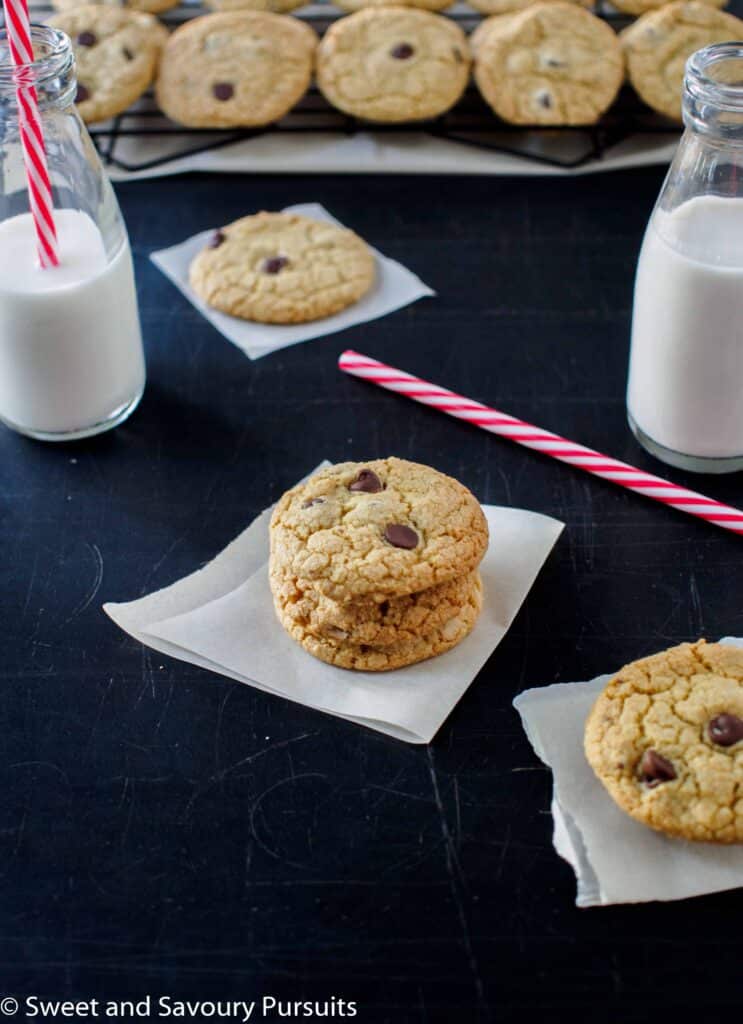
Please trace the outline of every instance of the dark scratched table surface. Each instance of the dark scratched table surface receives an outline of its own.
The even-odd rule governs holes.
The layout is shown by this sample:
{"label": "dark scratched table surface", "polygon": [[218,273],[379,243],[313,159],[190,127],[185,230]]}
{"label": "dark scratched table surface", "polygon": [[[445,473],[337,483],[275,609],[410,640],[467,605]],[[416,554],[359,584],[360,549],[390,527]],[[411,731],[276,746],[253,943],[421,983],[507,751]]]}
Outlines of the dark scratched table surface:
{"label": "dark scratched table surface", "polygon": [[[656,1020],[685,1010],[705,1022],[740,1004],[742,891],[683,902],[578,911],[573,874],[551,848],[550,778],[525,739],[510,701],[523,688],[590,677],[682,640],[743,633],[743,541],[338,373],[335,358],[348,345],[644,467],[664,471],[628,435],[623,400],[634,262],[662,169],[561,180],[321,177],[183,177],[118,188],[134,249],[149,370],[147,394],[133,418],[112,434],[72,446],[46,446],[0,431],[2,562],[0,729],[0,995],[87,998],[291,999],[355,1001],[362,1022]],[[131,599],[175,581],[210,559],[260,511],[320,460],[366,459],[391,453],[432,464],[464,481],[484,501],[526,507],[561,518],[568,526],[511,630],[429,748],[405,745],[143,649],[102,614],[102,601]],[[148,261],[148,252],[252,210],[317,200],[381,250],[412,268],[439,293],[388,317],[252,362],[219,336]],[[742,500],[740,477],[694,478],[670,474],[733,504]]]}

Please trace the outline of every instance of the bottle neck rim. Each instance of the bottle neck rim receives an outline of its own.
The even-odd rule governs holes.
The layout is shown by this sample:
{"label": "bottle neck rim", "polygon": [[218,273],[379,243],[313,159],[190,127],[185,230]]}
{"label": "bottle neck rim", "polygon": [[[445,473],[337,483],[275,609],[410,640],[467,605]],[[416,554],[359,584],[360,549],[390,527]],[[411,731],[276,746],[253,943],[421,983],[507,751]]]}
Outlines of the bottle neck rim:
{"label": "bottle neck rim", "polygon": [[735,41],[715,44],[699,49],[689,57],[685,69],[683,100],[683,119],[686,126],[694,132],[720,138],[726,140],[743,142],[743,42]]}
{"label": "bottle neck rim", "polygon": [[49,106],[66,97],[74,78],[74,57],[70,39],[62,31],[43,25],[31,25],[31,39],[35,60],[27,63],[13,64],[7,28],[0,29],[0,102],[4,101],[14,110],[16,89],[20,86],[36,87],[39,108]]}

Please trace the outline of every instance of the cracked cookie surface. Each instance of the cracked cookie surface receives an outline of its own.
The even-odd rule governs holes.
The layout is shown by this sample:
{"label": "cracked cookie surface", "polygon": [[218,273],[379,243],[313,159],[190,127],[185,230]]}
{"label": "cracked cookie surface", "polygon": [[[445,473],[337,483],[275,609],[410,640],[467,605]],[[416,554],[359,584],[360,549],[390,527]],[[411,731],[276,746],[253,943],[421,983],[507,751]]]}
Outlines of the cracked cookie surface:
{"label": "cracked cookie surface", "polygon": [[241,10],[210,14],[192,19],[173,32],[163,53],[156,91],[158,103],[165,114],[180,124],[196,127],[261,126],[280,119],[302,98],[310,83],[317,36],[307,24],[298,19],[265,11]]}
{"label": "cracked cookie surface", "polygon": [[682,645],[627,665],[611,680],[595,704],[586,722],[585,751],[590,765],[617,804],[638,821],[675,837],[719,843],[743,842],[743,650],[731,646],[701,642]]}
{"label": "cracked cookie surface", "polygon": [[419,662],[444,653],[459,644],[473,630],[482,606],[482,587],[478,576],[478,584],[472,589],[468,598],[454,616],[426,634],[422,634],[396,644],[379,647],[368,645],[356,645],[317,636],[307,631],[303,626],[284,614],[282,608],[275,602],[277,615],[285,630],[309,653],[318,659],[341,668],[375,672],[389,671]]}
{"label": "cracked cookie surface", "polygon": [[276,606],[284,620],[290,621],[318,639],[338,644],[383,647],[414,641],[433,632],[458,614],[476,590],[482,590],[480,575],[476,572],[419,592],[390,598],[380,603],[370,598],[360,598],[344,604],[332,601],[311,588],[301,589],[293,579],[271,574],[271,586]]}
{"label": "cracked cookie surface", "polygon": [[153,80],[161,50],[168,37],[167,31],[152,15],[124,8],[95,5],[85,5],[56,15],[49,20],[50,25],[64,32],[70,37],[75,57],[78,86],[76,105],[81,117],[88,123],[105,120],[123,111],[141,96]]}
{"label": "cracked cookie surface", "polygon": [[545,125],[583,125],[595,123],[613,102],[623,81],[624,63],[621,46],[615,33],[605,22],[576,4],[563,2],[544,2],[534,4],[519,12],[490,19],[480,25],[474,35],[472,45],[475,56],[475,81],[483,97],[500,118],[514,124]]}
{"label": "cracked cookie surface", "polygon": [[271,570],[298,581],[303,589],[311,588],[341,604],[365,596],[381,602],[392,596],[414,593],[474,571],[488,547],[488,524],[474,495],[458,481],[427,466],[392,457],[363,463],[346,462],[320,471],[303,484],[285,493],[274,510],[271,522]]}
{"label": "cracked cookie surface", "polygon": [[630,82],[643,101],[658,112],[678,121],[682,118],[682,89],[686,60],[697,50],[714,43],[743,38],[743,21],[708,4],[693,1],[672,3],[644,15],[622,32],[620,37],[626,58]]}
{"label": "cracked cookie surface", "polygon": [[375,7],[362,10],[340,19],[330,26],[318,47],[317,62],[317,80],[320,90],[332,105],[348,114],[371,121],[386,122],[401,122],[422,120],[438,116],[455,104],[462,94],[468,81],[470,60],[468,43],[462,30],[452,21],[427,11],[408,7]]}
{"label": "cracked cookie surface", "polygon": [[266,323],[298,323],[327,317],[358,301],[373,285],[376,273],[375,257],[365,242],[351,230],[296,214],[262,212],[236,221],[217,231],[206,248],[195,257],[190,268],[190,282],[196,293],[210,306],[233,316]]}

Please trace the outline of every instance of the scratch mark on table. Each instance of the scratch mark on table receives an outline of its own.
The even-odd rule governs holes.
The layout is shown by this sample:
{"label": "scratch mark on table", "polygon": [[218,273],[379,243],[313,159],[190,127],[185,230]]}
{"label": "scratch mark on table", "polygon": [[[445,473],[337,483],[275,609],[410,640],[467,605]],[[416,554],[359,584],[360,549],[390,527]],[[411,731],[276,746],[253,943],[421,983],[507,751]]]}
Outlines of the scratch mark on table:
{"label": "scratch mark on table", "polygon": [[317,735],[317,731],[303,733],[297,736],[276,742],[234,763],[228,767],[215,772],[202,786],[197,786],[186,806],[181,817],[181,823],[185,821],[192,811],[197,799],[204,794],[213,786],[224,780],[230,773],[243,766],[250,764],[274,750],[280,749],[303,740]]}
{"label": "scratch mark on table", "polygon": [[450,883],[450,890],[460,924],[462,945],[471,971],[478,1001],[481,1008],[485,1008],[485,993],[477,959],[474,952],[464,903],[460,890],[465,884],[455,844],[452,837],[442,800],[432,751],[430,746],[426,748],[429,771],[435,804],[438,812],[445,851],[445,861]]}
{"label": "scratch mark on table", "polygon": [[263,802],[267,796],[286,784],[309,778],[318,778],[324,780],[329,776],[325,773],[310,771],[280,779],[264,790],[254,802],[250,812],[249,823],[250,832],[257,845],[273,858],[294,867],[303,867],[301,863],[295,862],[277,852],[264,841],[257,832],[256,817],[262,806]]}
{"label": "scratch mark on table", "polygon": [[64,625],[68,625],[71,622],[91,604],[98,592],[101,586],[103,578],[103,559],[100,550],[96,544],[91,544],[86,542],[86,546],[90,550],[94,557],[95,563],[95,570],[93,583],[81,602],[75,607],[69,617],[64,621]]}

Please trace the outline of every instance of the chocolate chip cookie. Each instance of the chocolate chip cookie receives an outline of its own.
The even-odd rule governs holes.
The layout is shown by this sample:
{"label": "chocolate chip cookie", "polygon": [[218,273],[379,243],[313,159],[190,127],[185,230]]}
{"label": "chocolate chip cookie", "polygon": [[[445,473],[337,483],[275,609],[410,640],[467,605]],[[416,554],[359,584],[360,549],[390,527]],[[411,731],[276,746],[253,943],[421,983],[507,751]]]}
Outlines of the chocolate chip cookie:
{"label": "chocolate chip cookie", "polygon": [[474,572],[416,593],[397,596],[378,603],[370,598],[359,598],[344,604],[333,601],[311,588],[302,589],[295,579],[271,573],[271,586],[277,610],[281,618],[320,640],[338,645],[351,646],[368,645],[377,648],[407,644],[432,634],[446,623],[455,618],[482,588],[479,573]]}
{"label": "chocolate chip cookie", "polygon": [[76,61],[78,86],[76,104],[81,117],[88,123],[105,120],[122,112],[142,95],[153,80],[161,50],[167,38],[167,31],[155,18],[148,14],[124,8],[95,5],[86,5],[55,15],[48,23],[67,34],[71,39]]}
{"label": "chocolate chip cookie", "polygon": [[482,559],[488,544],[488,524],[477,500],[461,483],[429,467],[393,457],[364,463],[343,463],[323,470],[279,499],[271,520],[271,561],[273,571],[298,581],[301,589],[312,589],[336,602],[344,603],[365,597],[380,602],[396,596],[413,593],[441,584],[473,571]]}
{"label": "chocolate chip cookie", "polygon": [[305,625],[286,615],[280,604],[275,601],[278,618],[288,633],[309,653],[318,659],[341,668],[375,672],[387,671],[407,666],[444,653],[459,644],[473,630],[482,606],[482,586],[478,576],[468,597],[452,616],[428,632],[419,634],[392,645],[378,646],[351,643],[326,636],[318,636],[308,630]]}
{"label": "chocolate chip cookie", "polygon": [[644,15],[622,32],[620,37],[626,57],[629,76],[632,86],[644,102],[660,113],[680,122],[683,79],[686,61],[695,51],[710,44],[743,38],[743,21],[698,0],[685,1],[665,5]]}
{"label": "chocolate chip cookie", "polygon": [[263,212],[239,220],[215,232],[206,248],[195,258],[190,268],[190,283],[194,290],[208,305],[230,315],[267,323],[298,323],[327,317],[358,301],[373,285],[376,272],[374,255],[365,242],[350,230],[296,214]]}
{"label": "chocolate chip cookie", "polygon": [[517,13],[490,19],[477,29],[473,43],[475,58],[475,81],[484,98],[498,116],[509,123],[529,125],[585,125],[595,123],[612,103],[623,81],[624,63],[621,46],[615,33],[604,21],[575,4],[561,1],[535,3]]}
{"label": "chocolate chip cookie", "polygon": [[470,62],[469,48],[463,32],[454,22],[424,10],[400,7],[376,7],[361,10],[332,24],[321,41],[317,56],[317,83],[324,96],[333,106],[355,117],[378,122],[403,122],[430,119],[443,113],[455,104],[462,94],[468,81]]}
{"label": "chocolate chip cookie", "polygon": [[229,127],[266,125],[281,118],[299,101],[309,86],[317,37],[312,28],[298,19],[264,11],[242,10],[199,17],[185,23],[172,34],[163,53],[156,91],[158,103],[165,114],[180,124],[196,127]]}
{"label": "chocolate chip cookie", "polygon": [[701,641],[682,645],[627,665],[610,681],[590,713],[585,730],[585,752],[590,765],[617,804],[637,821],[675,837],[719,843],[743,842],[743,649]]}

